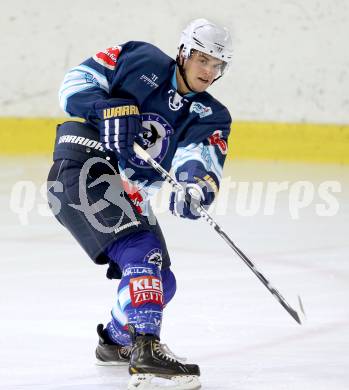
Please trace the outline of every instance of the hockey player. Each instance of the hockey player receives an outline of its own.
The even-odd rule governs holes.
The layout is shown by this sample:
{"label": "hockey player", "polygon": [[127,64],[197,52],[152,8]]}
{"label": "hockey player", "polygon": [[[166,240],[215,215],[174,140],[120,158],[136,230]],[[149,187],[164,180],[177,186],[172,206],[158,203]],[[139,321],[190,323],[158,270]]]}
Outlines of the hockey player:
{"label": "hockey player", "polygon": [[[149,196],[161,186],[163,179],[134,153],[133,146],[136,141],[166,170],[173,169],[177,179],[183,184],[184,192],[170,194],[169,208],[174,215],[192,219],[198,219],[197,204],[209,207],[218,192],[224,162],[227,152],[227,141],[230,130],[231,120],[228,110],[205,90],[225,73],[232,56],[231,38],[228,31],[204,19],[197,19],[190,23],[182,33],[176,61],[149,43],[133,41],[101,51],[72,69],[66,74],[59,93],[61,108],[71,116],[81,118],[85,121],[68,121],[58,126],[54,154],[54,162],[49,175],[49,201],[58,221],[67,228],[96,264],[110,264],[106,275],[112,279],[120,279],[117,296],[110,321],[105,328],[101,324],[96,328],[100,339],[95,353],[100,364],[128,363],[131,376],[129,388],[153,388],[151,378],[158,376],[174,380],[176,384],[175,389],[199,389],[199,366],[192,364],[185,364],[174,357],[160,342],[160,331],[164,305],[169,303],[176,291],[176,280],[170,268],[170,261],[164,238],[149,203]],[[60,210],[54,210],[57,198],[60,202]]]}

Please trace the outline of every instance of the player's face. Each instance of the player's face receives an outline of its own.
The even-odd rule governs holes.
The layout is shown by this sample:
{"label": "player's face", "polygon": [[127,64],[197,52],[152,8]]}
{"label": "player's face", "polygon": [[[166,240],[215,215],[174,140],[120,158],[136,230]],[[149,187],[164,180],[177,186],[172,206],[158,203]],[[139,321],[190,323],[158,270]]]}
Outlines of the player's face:
{"label": "player's face", "polygon": [[184,69],[186,73],[187,80],[189,84],[193,91],[198,92],[203,92],[211,85],[214,80],[221,75],[223,70],[224,62],[209,55],[198,51],[194,51],[190,57],[185,61],[184,65]]}

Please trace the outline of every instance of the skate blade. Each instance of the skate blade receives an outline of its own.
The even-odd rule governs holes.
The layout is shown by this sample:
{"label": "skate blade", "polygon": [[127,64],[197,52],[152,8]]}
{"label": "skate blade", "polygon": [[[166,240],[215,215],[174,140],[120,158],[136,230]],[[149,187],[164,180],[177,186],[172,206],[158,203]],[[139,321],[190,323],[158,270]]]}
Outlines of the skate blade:
{"label": "skate blade", "polygon": [[128,366],[129,364],[129,362],[127,361],[111,361],[107,362],[97,359],[96,360],[95,364],[99,366]]}
{"label": "skate blade", "polygon": [[192,375],[180,375],[171,377],[167,379],[159,377],[154,374],[133,374],[129,382],[128,386],[128,390],[197,390],[201,388],[201,384],[199,380],[198,376]]}

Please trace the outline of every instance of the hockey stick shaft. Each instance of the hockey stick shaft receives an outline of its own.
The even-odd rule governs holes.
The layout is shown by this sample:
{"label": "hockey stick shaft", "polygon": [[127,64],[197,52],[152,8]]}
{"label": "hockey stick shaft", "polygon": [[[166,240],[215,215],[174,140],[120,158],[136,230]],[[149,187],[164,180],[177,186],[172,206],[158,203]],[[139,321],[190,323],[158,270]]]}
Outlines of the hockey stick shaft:
{"label": "hockey stick shaft", "polygon": [[[257,269],[255,265],[234,243],[229,237],[202,206],[199,206],[198,211],[203,219],[209,223],[214,229],[234,251],[245,263],[270,292],[279,302],[290,315],[301,325],[301,321],[298,312],[289,305],[285,299],[276,288],[274,288],[264,275]],[[158,172],[162,177],[166,181],[170,184],[175,191],[183,191],[183,188],[179,182],[174,178],[151,157],[145,150],[135,143],[134,146],[134,150],[138,155]]]}

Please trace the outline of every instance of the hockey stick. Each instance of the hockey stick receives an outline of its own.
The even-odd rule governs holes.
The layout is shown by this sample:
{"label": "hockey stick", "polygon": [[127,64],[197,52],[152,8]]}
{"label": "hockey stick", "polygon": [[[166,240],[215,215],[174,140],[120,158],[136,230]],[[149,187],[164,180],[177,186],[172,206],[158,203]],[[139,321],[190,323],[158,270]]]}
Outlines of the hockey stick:
{"label": "hockey stick", "polygon": [[[273,287],[269,281],[265,277],[256,267],[252,261],[239,249],[229,237],[213,219],[203,207],[199,206],[197,210],[205,221],[207,221],[234,251],[245,263],[264,285],[269,291],[279,302],[290,315],[300,324],[302,323],[298,312],[291,307],[277,289]],[[134,143],[134,151],[145,161],[151,166],[177,191],[183,191],[183,187],[164,169],[142,148],[138,144]],[[299,304],[302,312],[305,314],[300,296],[298,296]],[[186,199],[190,204],[190,195]]]}

